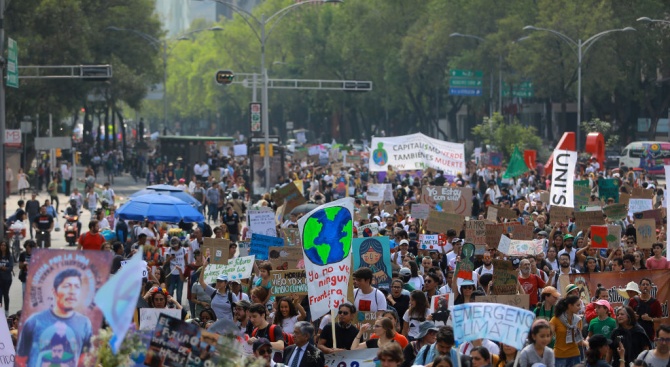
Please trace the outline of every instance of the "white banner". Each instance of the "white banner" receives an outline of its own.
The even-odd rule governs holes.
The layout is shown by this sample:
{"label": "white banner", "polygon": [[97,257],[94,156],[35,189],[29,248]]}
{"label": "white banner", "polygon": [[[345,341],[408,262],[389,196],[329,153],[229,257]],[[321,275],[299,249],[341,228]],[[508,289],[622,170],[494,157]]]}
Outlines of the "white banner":
{"label": "white banner", "polygon": [[318,207],[297,220],[303,245],[303,252],[308,288],[308,298],[312,317],[316,319],[333,310],[337,309],[339,305],[347,301],[347,290],[352,267],[351,253],[353,233],[353,218],[354,198],[344,198]]}
{"label": "white banner", "polygon": [[0,366],[5,367],[9,367],[14,366],[15,356],[15,350],[14,346],[8,326],[7,319],[3,308],[0,307],[0,345],[3,348],[0,348]]}
{"label": "white banner", "polygon": [[533,312],[521,308],[495,303],[467,303],[454,306],[452,313],[453,326],[455,339],[461,341],[470,341],[483,338],[504,343],[510,345],[519,350],[523,349],[529,331],[535,317]]}
{"label": "white banner", "polygon": [[386,188],[386,184],[369,184],[367,189],[366,196],[366,200],[376,202],[382,202],[384,198],[384,192]]}
{"label": "white banner", "polygon": [[247,214],[249,219],[249,229],[247,232],[247,238],[251,239],[252,234],[255,233],[268,236],[277,237],[275,220],[273,211],[263,210],[248,210]]}
{"label": "white banner", "polygon": [[553,155],[553,165],[550,198],[550,205],[554,205],[568,207],[574,207],[574,174],[577,162],[578,152],[563,150],[554,150]]}
{"label": "white banner", "polygon": [[234,280],[249,279],[253,268],[255,257],[256,256],[253,255],[247,256],[238,257],[228,261],[228,265],[216,264],[210,264],[205,268],[205,272],[203,275],[203,279],[207,284],[214,283],[220,274],[225,274],[228,276],[228,280]]}
{"label": "white banner", "polygon": [[140,325],[139,330],[155,330],[160,314],[165,314],[176,318],[181,319],[181,309],[161,308],[140,308],[139,321]]}
{"label": "white banner", "polygon": [[443,171],[446,176],[456,176],[458,172],[465,173],[465,157],[463,144],[447,142],[431,138],[420,133],[394,137],[373,138],[369,163],[370,172],[386,172],[389,165],[396,171],[421,170],[428,168],[432,168]]}
{"label": "white banner", "polygon": [[[367,349],[351,350],[344,350],[329,354],[324,354],[325,360],[324,366],[329,367],[352,367],[356,366],[361,367],[375,367],[376,365],[375,360],[378,352],[378,348],[373,348]],[[339,343],[337,348],[340,348]]]}

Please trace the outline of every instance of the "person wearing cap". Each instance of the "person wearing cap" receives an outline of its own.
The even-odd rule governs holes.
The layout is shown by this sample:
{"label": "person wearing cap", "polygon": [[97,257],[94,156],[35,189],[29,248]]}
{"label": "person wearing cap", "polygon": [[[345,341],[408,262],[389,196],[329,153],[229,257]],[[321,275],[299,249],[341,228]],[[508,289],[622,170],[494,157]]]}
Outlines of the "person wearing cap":
{"label": "person wearing cap", "polygon": [[236,295],[239,300],[245,300],[250,301],[248,294],[244,293],[241,286],[240,281],[237,279],[231,279],[229,282],[231,292],[235,295]]}
{"label": "person wearing cap", "polygon": [[661,304],[658,300],[651,296],[652,282],[650,278],[642,278],[639,284],[640,294],[631,298],[628,304],[635,311],[638,316],[638,322],[645,330],[650,339],[654,342],[654,322],[660,320],[662,317],[662,309]]}
{"label": "person wearing cap", "polygon": [[337,348],[334,348],[333,341],[332,322],[330,322],[324,326],[320,334],[317,347],[325,354],[329,354],[345,350],[350,350],[353,343],[359,331],[353,323],[357,314],[355,306],[349,302],[341,304],[338,308],[338,316],[337,321],[335,324],[335,335]]}
{"label": "person wearing cap", "polygon": [[265,367],[273,367],[276,363],[272,359],[273,352],[271,342],[266,338],[258,338],[253,344],[252,350],[255,357],[259,359],[265,359]]}
{"label": "person wearing cap", "polygon": [[433,321],[424,321],[419,324],[418,336],[406,346],[403,351],[404,361],[401,367],[411,367],[419,351],[422,348],[427,345],[431,345],[435,343],[436,338],[439,328],[436,327]]}
{"label": "person wearing cap", "polygon": [[218,319],[223,319],[233,321],[233,308],[238,299],[230,290],[228,286],[228,278],[226,274],[221,274],[217,277],[215,287],[208,285],[204,280],[204,275],[206,268],[209,264],[209,261],[206,261],[205,264],[200,272],[199,281],[200,284],[207,294],[209,294],[211,298],[211,307],[214,311]]}
{"label": "person wearing cap", "polygon": [[614,330],[617,326],[616,320],[611,317],[610,311],[611,307],[610,303],[606,300],[600,299],[594,302],[597,316],[590,321],[588,328],[588,335],[590,339],[594,335],[602,335],[607,338],[609,338]]}
{"label": "person wearing cap", "polygon": [[[555,306],[561,297],[561,295],[554,286],[547,286],[542,289],[540,296],[540,302],[534,310],[534,313],[537,319],[543,319],[549,322],[554,315]],[[549,346],[553,347],[553,343]]]}
{"label": "person wearing cap", "polygon": [[251,306],[251,302],[247,300],[241,300],[235,303],[234,312],[234,321],[242,333],[247,335],[251,335],[253,331],[254,327],[250,320],[249,313]]}
{"label": "person wearing cap", "polygon": [[652,344],[650,339],[644,330],[637,321],[637,316],[632,308],[627,306],[617,308],[616,315],[617,327],[611,335],[611,340],[616,340],[621,337],[623,345],[626,350],[625,360],[627,365],[634,361],[639,354],[644,351],[652,348]]}
{"label": "person wearing cap", "polygon": [[179,238],[173,236],[170,240],[170,247],[166,252],[166,263],[170,263],[170,272],[166,275],[166,279],[169,295],[174,296],[176,289],[176,301],[181,305],[183,292],[184,278],[184,274],[188,260],[188,252],[181,245]]}
{"label": "person wearing cap", "polygon": [[[409,241],[406,239],[401,239],[399,242],[398,246],[398,250],[392,255],[392,262],[396,263],[397,265],[402,266],[402,262],[405,256],[408,252],[409,246]],[[406,236],[406,231],[405,234]]]}
{"label": "person wearing cap", "polygon": [[[610,367],[611,365],[607,362],[607,358],[610,351],[610,347],[613,342],[603,335],[596,335],[589,339],[588,348],[585,353],[586,359],[585,365],[588,367]],[[617,351],[619,358],[618,363],[613,363],[612,366],[619,367],[623,367],[627,365],[624,358],[625,354],[625,348],[621,343],[617,343],[616,351]]]}
{"label": "person wearing cap", "polygon": [[460,256],[463,242],[461,238],[454,238],[451,242],[453,248],[452,251],[448,252],[444,258],[443,262],[444,264],[445,260],[449,268],[443,267],[443,273],[450,269],[455,271],[456,263],[456,257]]}

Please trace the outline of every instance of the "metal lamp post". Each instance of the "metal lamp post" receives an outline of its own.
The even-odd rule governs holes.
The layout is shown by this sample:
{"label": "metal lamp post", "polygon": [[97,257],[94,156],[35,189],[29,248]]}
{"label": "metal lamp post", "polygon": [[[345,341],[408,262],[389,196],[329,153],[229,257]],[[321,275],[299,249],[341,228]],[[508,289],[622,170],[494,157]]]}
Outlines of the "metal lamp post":
{"label": "metal lamp post", "polygon": [[666,24],[670,24],[670,20],[657,19],[653,19],[648,17],[641,17],[636,20],[639,22],[658,23]]}
{"label": "metal lamp post", "polygon": [[[270,191],[270,187],[269,130],[268,95],[268,81],[265,56],[266,45],[267,39],[279,21],[291,10],[301,5],[321,3],[341,3],[343,0],[308,0],[290,5],[278,11],[272,15],[266,18],[264,14],[261,15],[260,19],[237,5],[221,0],[211,0],[229,7],[235,12],[241,15],[244,20],[250,27],[259,41],[261,48],[261,61],[260,69],[262,90],[261,93],[261,116],[265,150],[264,162],[266,191]],[[274,22],[267,31],[266,26]],[[205,0],[195,0],[199,2]]]}
{"label": "metal lamp post", "polygon": [[580,38],[576,41],[562,33],[555,30],[528,25],[522,28],[524,30],[543,31],[551,33],[567,43],[574,48],[577,54],[578,62],[578,89],[576,137],[577,142],[576,145],[579,150],[580,140],[581,111],[582,105],[581,106],[582,78],[581,74],[583,56],[594,43],[603,37],[614,32],[635,31],[635,29],[631,27],[627,27],[619,29],[611,29],[595,34],[583,42]]}
{"label": "metal lamp post", "polygon": [[[166,39],[160,40],[146,33],[137,30],[117,27],[115,26],[109,26],[105,30],[115,31],[130,32],[144,39],[155,48],[162,50],[163,78],[163,89],[163,126],[167,128],[168,124],[168,103],[167,80],[167,59],[169,55],[167,41]],[[187,39],[186,36],[194,33],[201,32],[206,30],[217,31],[223,30],[223,28],[217,26],[213,27],[191,31],[184,34],[177,38],[178,41]]]}

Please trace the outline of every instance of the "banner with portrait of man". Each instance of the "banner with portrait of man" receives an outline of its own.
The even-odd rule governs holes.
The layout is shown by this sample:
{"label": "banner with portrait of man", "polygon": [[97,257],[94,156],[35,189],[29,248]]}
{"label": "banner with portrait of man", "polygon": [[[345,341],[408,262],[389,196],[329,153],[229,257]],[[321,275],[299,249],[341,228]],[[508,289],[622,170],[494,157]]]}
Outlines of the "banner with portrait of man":
{"label": "banner with portrait of man", "polygon": [[108,280],[113,254],[108,251],[79,251],[48,249],[35,249],[29,262],[26,290],[19,329],[16,353],[16,366],[39,367],[46,365],[89,366],[95,365],[96,357],[92,340],[99,332],[102,322],[103,316],[100,310],[93,302],[97,290]]}

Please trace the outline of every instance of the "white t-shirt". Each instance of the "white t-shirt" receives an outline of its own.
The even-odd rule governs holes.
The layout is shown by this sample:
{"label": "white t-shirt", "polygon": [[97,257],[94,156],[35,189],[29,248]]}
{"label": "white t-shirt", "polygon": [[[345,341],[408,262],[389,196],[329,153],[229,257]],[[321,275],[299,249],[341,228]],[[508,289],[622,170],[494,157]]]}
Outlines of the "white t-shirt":
{"label": "white t-shirt", "polygon": [[114,203],[115,194],[113,190],[114,189],[108,188],[110,189],[103,190],[102,195],[103,199],[106,199],[110,205],[113,205]]}
{"label": "white t-shirt", "polygon": [[[481,276],[481,275],[488,274],[493,274],[494,267],[493,269],[493,264],[491,264],[491,268],[489,269],[486,268],[485,265],[480,266],[479,268],[475,269],[475,273],[476,273]],[[481,268],[481,273],[480,271]]]}
{"label": "white t-shirt", "polygon": [[382,292],[375,288],[373,288],[373,291],[368,294],[364,294],[360,289],[355,289],[354,292],[355,296],[355,300],[354,304],[358,311],[368,311],[373,312],[382,311],[387,309],[387,301]]}
{"label": "white t-shirt", "polygon": [[295,324],[298,322],[298,315],[296,315],[283,320],[281,326],[283,331],[289,334],[293,334]]}
{"label": "white t-shirt", "polygon": [[[570,263],[572,266],[575,262],[576,254],[577,250],[573,247],[569,254],[570,256]],[[567,251],[565,251],[565,249],[558,251],[558,258],[560,258],[561,254],[567,253]]]}
{"label": "white t-shirt", "polygon": [[93,192],[94,193],[90,193],[87,195],[88,205],[88,209],[91,211],[95,211],[97,204],[98,197],[97,193]]}
{"label": "white t-shirt", "polygon": [[185,269],[185,261],[186,249],[182,248],[175,250],[173,248],[169,248],[166,252],[166,256],[170,257],[171,255],[175,255],[174,259],[171,260],[170,265],[171,271],[170,275],[179,275],[179,270],[176,269],[176,266],[178,266],[182,269],[182,273]]}
{"label": "white t-shirt", "polygon": [[199,164],[195,164],[193,168],[193,171],[196,176],[201,176],[202,174],[202,169],[200,165]]}
{"label": "white t-shirt", "polygon": [[419,324],[424,321],[430,314],[430,310],[428,307],[425,311],[425,315],[422,319],[415,317],[410,317],[408,309],[403,316],[404,321],[409,324],[408,337],[416,339],[419,335]]}
{"label": "white t-shirt", "polygon": [[202,165],[201,168],[202,173],[201,174],[203,178],[208,178],[210,175],[210,171],[209,167],[206,163]]}
{"label": "white t-shirt", "polygon": [[423,277],[419,276],[415,277],[412,277],[407,283],[413,286],[415,290],[421,290],[423,289],[424,281]]}
{"label": "white t-shirt", "polygon": [[156,237],[155,233],[150,229],[144,226],[138,235],[143,233],[147,235],[147,239],[155,239]]}

